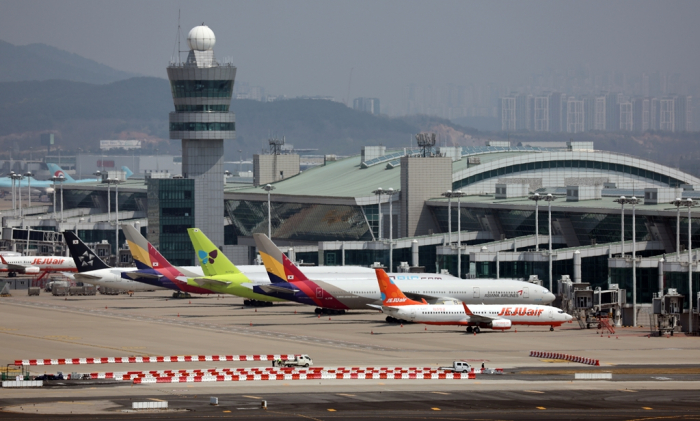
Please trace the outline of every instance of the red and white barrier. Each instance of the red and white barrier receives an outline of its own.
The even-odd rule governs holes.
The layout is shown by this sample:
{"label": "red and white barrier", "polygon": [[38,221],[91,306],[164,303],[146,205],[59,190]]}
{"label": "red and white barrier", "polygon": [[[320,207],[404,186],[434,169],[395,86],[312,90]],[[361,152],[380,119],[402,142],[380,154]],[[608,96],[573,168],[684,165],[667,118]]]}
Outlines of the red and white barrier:
{"label": "red and white barrier", "polygon": [[538,351],[530,351],[530,357],[544,358],[551,359],[559,359],[589,365],[600,366],[599,360],[571,355],[567,354],[550,352]]}
{"label": "red and white barrier", "polygon": [[252,375],[191,376],[175,377],[137,378],[133,380],[133,384],[162,383],[182,383],[205,382],[244,381],[263,381],[286,380],[306,380],[329,379],[424,379],[428,380],[435,379],[473,379],[477,376],[473,373],[447,373],[446,372],[429,374],[417,373],[398,373],[394,374],[386,373],[363,374],[355,373],[336,374],[328,373],[298,374],[274,374]]}
{"label": "red and white barrier", "polygon": [[208,356],[200,355],[175,356],[131,357],[113,357],[91,358],[53,359],[33,359],[15,360],[15,365],[29,366],[68,365],[105,364],[159,363],[180,362],[213,362],[236,361],[271,361],[277,359],[293,359],[296,354],[270,354],[268,355],[212,355]]}

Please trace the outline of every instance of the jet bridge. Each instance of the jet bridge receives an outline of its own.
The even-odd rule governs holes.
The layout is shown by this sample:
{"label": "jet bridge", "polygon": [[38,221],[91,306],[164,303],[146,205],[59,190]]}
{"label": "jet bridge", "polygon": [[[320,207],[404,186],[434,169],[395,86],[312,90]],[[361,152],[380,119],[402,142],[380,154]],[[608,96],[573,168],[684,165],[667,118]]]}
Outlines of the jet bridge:
{"label": "jet bridge", "polygon": [[674,332],[681,332],[680,318],[683,312],[685,296],[678,294],[676,288],[669,288],[664,296],[654,292],[653,303],[653,312],[656,317],[656,327],[660,337],[665,334],[669,334],[672,336]]}
{"label": "jet bridge", "polygon": [[563,310],[577,319],[581,328],[591,328],[591,325],[595,325],[599,328],[606,328],[613,334],[614,330],[608,321],[612,317],[614,326],[621,327],[621,310],[626,300],[626,291],[619,289],[618,284],[610,284],[608,291],[600,288],[591,289],[590,283],[573,282],[568,275],[563,275],[558,281],[559,289],[561,296]]}

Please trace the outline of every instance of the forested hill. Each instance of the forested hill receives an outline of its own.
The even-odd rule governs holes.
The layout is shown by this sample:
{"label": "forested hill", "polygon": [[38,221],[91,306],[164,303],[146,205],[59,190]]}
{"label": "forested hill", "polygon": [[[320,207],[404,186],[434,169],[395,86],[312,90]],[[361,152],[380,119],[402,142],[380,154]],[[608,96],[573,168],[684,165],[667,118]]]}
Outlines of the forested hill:
{"label": "forested hill", "polygon": [[[97,150],[99,139],[146,139],[155,143],[168,138],[168,114],[174,110],[168,81],[160,78],[138,77],[103,85],[58,80],[0,83],[0,142],[15,149],[38,145],[40,134],[49,130],[56,133],[57,143],[67,150],[74,150],[79,147],[84,150]],[[476,131],[455,125],[446,120],[429,117],[390,118],[353,110],[340,103],[325,100],[291,99],[266,103],[249,100],[232,100],[231,111],[236,113],[237,138],[227,149],[243,149],[247,155],[260,152],[269,136],[283,136],[297,148],[318,148],[320,153],[353,154],[358,153],[362,145],[383,145],[391,147],[406,147],[414,145],[413,134],[437,127],[457,133],[476,133]]]}

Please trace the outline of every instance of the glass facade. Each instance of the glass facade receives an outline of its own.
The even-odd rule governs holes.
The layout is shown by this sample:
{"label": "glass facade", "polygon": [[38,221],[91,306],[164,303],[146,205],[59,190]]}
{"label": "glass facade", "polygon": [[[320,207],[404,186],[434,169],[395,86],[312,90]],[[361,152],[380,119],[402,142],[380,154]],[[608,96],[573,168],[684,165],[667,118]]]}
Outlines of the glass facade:
{"label": "glass facade", "polygon": [[174,123],[171,122],[169,130],[172,131],[235,131],[235,123],[210,122],[206,123],[202,122],[196,122]]}
{"label": "glass facade", "polygon": [[211,97],[224,98],[231,98],[234,80],[173,80],[171,83],[171,89],[173,98]]}
{"label": "glass facade", "polygon": [[[687,298],[684,301],[684,309],[688,308],[688,272],[664,272],[664,293],[669,288],[676,288],[679,294],[683,295]],[[693,306],[695,310],[697,293],[700,292],[700,273],[694,271],[692,275],[693,291]],[[658,281],[654,281],[653,285],[652,292],[658,292]]]}
{"label": "glass facade", "polygon": [[[469,208],[461,207],[461,229],[471,231],[492,231],[488,223],[489,219],[495,220],[502,229],[506,239],[535,234],[535,210],[517,210],[482,208]],[[621,217],[619,213],[611,214],[562,212],[552,211],[552,220],[562,222],[570,221],[579,242],[582,246],[620,241]],[[636,215],[636,237],[638,241],[651,240],[652,236],[649,232],[648,227],[659,221],[659,217]],[[448,208],[433,206],[430,208],[442,232],[448,232]],[[547,208],[540,207],[539,216],[539,235],[548,235],[548,217]],[[625,240],[632,240],[632,215],[626,209],[625,218]],[[457,210],[453,203],[452,210],[452,227],[454,233],[457,229]],[[695,241],[696,233],[692,235]],[[687,233],[687,224],[685,229]]]}
{"label": "glass facade", "polygon": [[641,177],[668,185],[670,187],[678,187],[685,182],[666,175],[636,167],[626,165],[596,161],[582,160],[553,160],[551,161],[542,161],[511,165],[498,168],[473,175],[464,179],[453,182],[453,190],[457,190],[463,187],[488,179],[528,171],[559,168],[582,168],[617,172]]}
{"label": "glass facade", "polygon": [[180,105],[176,104],[175,108],[177,112],[229,112],[229,104],[209,105]]}
{"label": "glass facade", "polygon": [[147,238],[172,265],[187,266],[195,265],[195,252],[186,229],[194,227],[194,215],[195,211],[194,196],[194,179],[149,179],[147,183],[148,191],[148,233]]}
{"label": "glass facade", "polygon": [[[368,226],[360,206],[289,203],[280,203],[272,202],[271,216],[272,220],[272,237],[278,239],[308,241],[337,241],[372,240]],[[226,216],[230,218],[232,226],[236,236],[251,237],[253,233],[262,233],[267,234],[268,229],[267,208],[267,201],[231,200],[225,200],[225,206]]]}

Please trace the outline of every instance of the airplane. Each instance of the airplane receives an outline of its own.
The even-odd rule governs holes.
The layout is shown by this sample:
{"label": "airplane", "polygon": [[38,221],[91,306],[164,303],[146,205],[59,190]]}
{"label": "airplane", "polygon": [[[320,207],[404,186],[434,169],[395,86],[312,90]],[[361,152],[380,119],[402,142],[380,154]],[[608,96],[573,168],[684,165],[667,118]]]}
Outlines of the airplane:
{"label": "airplane", "polygon": [[[202,231],[196,228],[188,228],[188,233],[197,255],[204,276],[187,279],[188,285],[202,287],[217,293],[236,295],[244,298],[267,303],[264,305],[271,305],[276,301],[287,301],[282,299],[255,293],[251,287],[253,282],[230,261],[209,239]],[[264,283],[269,284],[269,280]]]}
{"label": "airplane", "polygon": [[140,233],[137,229],[125,223],[122,228],[137,269],[133,271],[126,271],[122,273],[122,277],[147,285],[155,286],[176,291],[172,296],[186,296],[191,293],[200,294],[212,294],[213,291],[196,286],[188,286],[187,279],[203,276],[202,270],[199,266],[177,267],[171,265]]}
{"label": "airplane", "polygon": [[110,288],[129,291],[150,291],[158,289],[166,289],[161,287],[153,286],[131,280],[123,279],[121,273],[136,270],[136,268],[115,268],[108,265],[98,256],[72,231],[63,231],[64,237],[78,272],[72,276],[75,280],[93,285]]}
{"label": "airplane", "polygon": [[436,325],[454,325],[467,326],[467,333],[480,333],[480,328],[488,328],[496,330],[508,330],[514,325],[549,325],[552,332],[555,327],[571,321],[573,317],[560,309],[551,306],[529,305],[468,305],[464,302],[436,305],[429,304],[424,300],[420,302],[412,300],[406,296],[390,277],[381,269],[376,269],[377,279],[382,298],[382,305],[368,305],[381,310],[388,315],[387,321],[409,321],[417,323]]}
{"label": "airplane", "polygon": [[68,257],[58,256],[6,256],[0,255],[0,272],[7,272],[9,277],[16,277],[17,273],[26,274],[37,274],[41,273],[41,278],[50,272],[75,272],[77,269],[72,259]]}
{"label": "airplane", "polygon": [[[50,172],[52,172],[54,177],[60,177],[61,175],[66,179],[65,183],[76,183],[99,182],[103,180],[99,178],[80,179],[76,180],[74,179],[59,166],[54,163],[47,163],[47,166]],[[125,172],[127,179],[134,174],[127,166],[122,166],[121,170]]]}
{"label": "airplane", "polygon": [[[48,180],[38,180],[32,177],[25,177],[21,180],[14,181],[14,187],[24,189],[31,186],[31,193],[36,194],[52,194],[55,190],[55,182]],[[62,175],[65,179],[64,184],[95,182],[102,181],[99,179],[86,179],[76,180],[62,170],[57,164],[49,163],[47,166],[54,176],[58,177]],[[13,184],[11,177],[0,177],[0,190],[5,191],[11,191]],[[126,172],[127,178],[134,174],[128,167],[124,166],[121,169]]]}
{"label": "airplane", "polygon": [[[283,254],[265,234],[254,234],[255,242],[271,281],[270,285],[257,285],[252,288],[255,292],[310,305],[317,305],[316,313],[320,313],[327,309],[331,312],[343,312],[350,309],[366,309],[368,304],[382,302],[374,271],[370,269],[364,269],[373,274],[369,277],[365,276],[362,268],[355,268],[356,273],[351,276],[331,278],[316,275],[312,281]],[[474,304],[532,304],[536,303],[549,304],[554,300],[555,296],[543,287],[522,281],[498,279],[460,279],[451,275],[431,274],[396,273],[388,275],[410,296],[417,300],[424,299],[433,304],[448,301],[458,300]]]}

